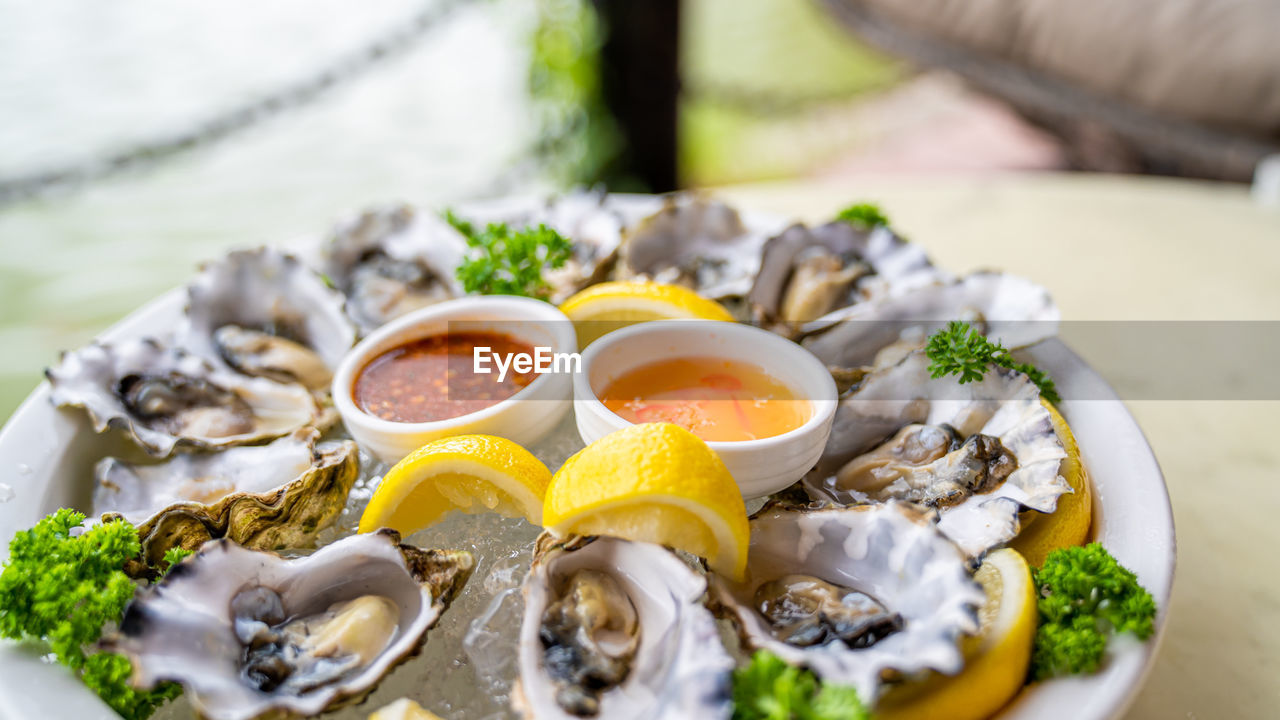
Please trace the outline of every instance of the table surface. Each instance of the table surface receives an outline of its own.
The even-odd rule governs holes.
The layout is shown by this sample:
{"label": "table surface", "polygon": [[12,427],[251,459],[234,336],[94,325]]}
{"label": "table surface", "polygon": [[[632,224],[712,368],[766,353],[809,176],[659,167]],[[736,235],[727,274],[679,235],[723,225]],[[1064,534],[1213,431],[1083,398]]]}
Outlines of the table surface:
{"label": "table surface", "polygon": [[[1243,187],[1143,178],[1047,174],[944,178],[882,177],[844,178],[837,182],[790,182],[721,188],[716,193],[741,206],[822,221],[851,201],[879,202],[901,232],[927,248],[939,263],[957,272],[994,266],[1029,277],[1052,290],[1066,320],[1280,320],[1280,285],[1273,277],[1280,264],[1280,210],[1255,206]],[[1165,472],[1177,525],[1180,554],[1166,637],[1153,672],[1128,718],[1271,718],[1280,704],[1280,683],[1275,683],[1280,655],[1280,580],[1271,549],[1280,545],[1280,525],[1270,517],[1280,502],[1280,486],[1272,480],[1280,463],[1280,444],[1273,439],[1280,402],[1143,400],[1127,403],[1146,433]],[[35,263],[42,244],[77,227],[82,251],[94,235],[101,250],[59,254],[48,281],[60,287],[91,273],[127,245],[166,244],[168,254],[132,268],[124,287],[81,285],[59,317],[103,327],[146,298],[180,281],[178,269],[218,254],[223,247],[274,238],[281,241],[323,229],[331,218],[316,216],[301,225],[293,205],[260,204],[252,213],[213,213],[196,197],[158,217],[138,218],[135,213],[83,202],[67,212],[10,213],[0,227],[8,246]],[[30,388],[55,352],[40,338],[23,333],[8,361],[14,379]],[[92,331],[86,328],[57,338],[64,346],[77,344]],[[1133,369],[1101,366],[1107,377]]]}
{"label": "table surface", "polygon": [[[926,247],[939,263],[957,272],[995,265],[1048,286],[1067,320],[1280,320],[1280,209],[1258,207],[1239,186],[1124,177],[1041,175],[944,180],[865,178],[834,184],[781,184],[726,188],[720,194],[741,205],[821,220],[849,202],[865,199],[878,202],[901,232]],[[1280,701],[1280,580],[1273,552],[1280,540],[1274,509],[1280,501],[1280,444],[1274,439],[1280,402],[1144,400],[1127,403],[1147,435],[1166,476],[1176,522],[1179,556],[1166,636],[1149,679],[1126,718],[1274,718]]]}

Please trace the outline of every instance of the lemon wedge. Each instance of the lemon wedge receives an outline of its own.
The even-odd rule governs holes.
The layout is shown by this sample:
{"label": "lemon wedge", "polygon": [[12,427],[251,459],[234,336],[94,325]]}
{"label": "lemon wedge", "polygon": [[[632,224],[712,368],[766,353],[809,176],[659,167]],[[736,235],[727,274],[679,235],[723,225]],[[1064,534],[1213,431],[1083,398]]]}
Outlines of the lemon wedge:
{"label": "lemon wedge", "polygon": [[621,281],[597,284],[581,291],[567,299],[560,307],[561,311],[573,321],[578,338],[579,347],[584,348],[591,342],[609,332],[639,322],[667,319],[693,319],[733,321],[732,315],[720,304],[699,295],[694,291],[682,286],[642,281]]}
{"label": "lemon wedge", "polygon": [[1022,530],[1008,545],[1020,552],[1032,566],[1041,566],[1050,551],[1060,548],[1082,545],[1087,541],[1092,519],[1092,494],[1090,482],[1084,467],[1077,442],[1066,421],[1051,404],[1042,401],[1049,412],[1055,430],[1068,456],[1061,461],[1060,473],[1074,491],[1060,497],[1054,512],[1047,515],[1033,511],[1024,512],[1022,519]]}
{"label": "lemon wedge", "polygon": [[570,458],[554,476],[546,492],[543,514],[544,525],[555,534],[603,535],[666,545],[707,559],[713,570],[740,581],[745,570],[749,538],[747,515],[738,486],[718,456],[701,439],[682,427],[667,423],[637,424],[607,435]]}
{"label": "lemon wedge", "polygon": [[1037,612],[1032,577],[1026,560],[1016,551],[1007,548],[989,552],[975,576],[985,591],[986,600],[979,614],[981,629],[977,636],[963,639],[962,646],[966,662],[963,670],[953,677],[932,673],[925,679],[897,686],[889,690],[876,706],[876,719],[881,720],[975,720],[992,716],[1021,690],[1027,674],[1037,622]]}
{"label": "lemon wedge", "polygon": [[358,532],[366,533],[388,526],[407,536],[434,523],[452,509],[472,513],[496,512],[509,517],[524,517],[533,524],[541,524],[543,496],[552,477],[546,466],[521,446],[507,439],[483,435],[463,435],[436,440],[409,454],[386,473],[361,517]]}

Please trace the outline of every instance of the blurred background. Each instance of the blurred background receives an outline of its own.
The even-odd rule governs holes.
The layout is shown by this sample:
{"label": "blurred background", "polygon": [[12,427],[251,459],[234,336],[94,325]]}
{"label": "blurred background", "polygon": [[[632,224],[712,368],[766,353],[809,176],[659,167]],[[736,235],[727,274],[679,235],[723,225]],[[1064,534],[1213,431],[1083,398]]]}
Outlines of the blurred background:
{"label": "blurred background", "polygon": [[197,262],[227,248],[322,234],[335,218],[366,205],[404,200],[435,207],[497,195],[600,185],[623,191],[660,191],[770,180],[841,182],[855,178],[1081,170],[1253,182],[1260,203],[1280,194],[1276,154],[1280,149],[1280,4],[1273,0],[1005,2],[850,0],[390,0],[357,6],[335,0],[281,0],[238,7],[192,2],[0,0],[0,346],[0,418],[9,416],[59,350],[75,347],[146,300],[186,280]]}

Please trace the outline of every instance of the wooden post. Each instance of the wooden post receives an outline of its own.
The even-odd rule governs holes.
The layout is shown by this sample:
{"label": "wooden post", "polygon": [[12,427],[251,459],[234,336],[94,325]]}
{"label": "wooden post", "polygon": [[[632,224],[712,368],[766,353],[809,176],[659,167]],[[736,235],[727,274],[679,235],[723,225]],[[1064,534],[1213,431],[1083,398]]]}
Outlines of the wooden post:
{"label": "wooden post", "polygon": [[633,178],[641,187],[612,189],[641,189],[653,192],[665,192],[677,189],[677,111],[680,85],[678,57],[680,0],[594,0],[604,28],[605,40],[601,53],[602,93],[606,104],[617,122],[624,146],[613,177]]}

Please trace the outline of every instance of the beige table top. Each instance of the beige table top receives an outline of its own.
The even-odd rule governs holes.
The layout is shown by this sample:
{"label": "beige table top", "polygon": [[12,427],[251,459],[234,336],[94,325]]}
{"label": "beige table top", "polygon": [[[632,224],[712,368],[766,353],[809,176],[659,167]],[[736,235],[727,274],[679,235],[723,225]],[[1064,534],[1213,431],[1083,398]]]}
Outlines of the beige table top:
{"label": "beige table top", "polygon": [[[877,201],[901,231],[927,248],[939,263],[957,272],[995,265],[1038,281],[1052,291],[1066,320],[1280,320],[1280,210],[1257,207],[1241,187],[1139,178],[1046,175],[944,180],[866,178],[831,184],[776,184],[725,188],[718,194],[739,205],[822,220],[850,201]],[[1280,581],[1274,549],[1280,545],[1280,524],[1273,517],[1280,500],[1280,441],[1280,402],[1143,401],[1129,403],[1162,465],[1172,500],[1179,548],[1178,568],[1164,643],[1155,667],[1127,718],[1275,718],[1280,699]]]}

